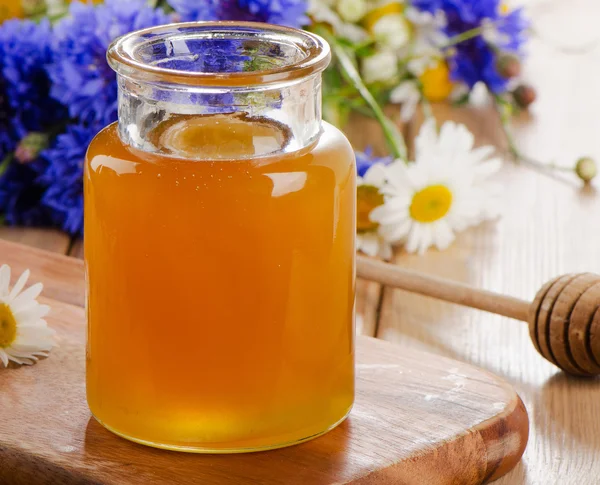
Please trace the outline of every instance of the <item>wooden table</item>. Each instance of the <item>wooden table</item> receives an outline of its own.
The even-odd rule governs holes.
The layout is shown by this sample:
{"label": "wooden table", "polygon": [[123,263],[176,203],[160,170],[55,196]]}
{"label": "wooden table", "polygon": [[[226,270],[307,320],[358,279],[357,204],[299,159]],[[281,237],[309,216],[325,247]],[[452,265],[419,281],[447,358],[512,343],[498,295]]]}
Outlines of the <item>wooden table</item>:
{"label": "wooden table", "polygon": [[[361,316],[357,332],[394,342],[405,341],[414,346],[475,364],[507,379],[521,395],[530,413],[531,425],[530,441],[522,462],[514,471],[496,483],[503,485],[537,484],[592,485],[600,482],[600,381],[569,379],[540,357],[531,345],[525,324],[394,290],[359,280],[357,308]],[[452,247],[443,252],[432,251],[421,257],[398,251],[395,258],[397,264],[520,297],[531,298],[542,283],[560,273],[584,271],[600,272],[600,196],[594,186],[582,189],[575,178],[555,179],[507,162],[500,176],[506,188],[503,219],[462,233]],[[525,66],[525,76],[537,87],[539,99],[529,114],[514,120],[515,139],[522,150],[543,159],[566,165],[582,155],[590,155],[600,161],[600,43],[595,23],[600,16],[600,7],[594,0],[565,2],[543,0],[530,3],[538,35],[530,42],[530,56]],[[495,144],[505,154],[506,148],[494,111],[489,107],[459,109],[437,105],[434,110],[439,118],[463,121],[475,134],[479,144]],[[0,228],[0,237],[79,257],[82,253],[81,244],[56,231],[30,229]],[[417,129],[416,122],[404,128],[409,140]]]}

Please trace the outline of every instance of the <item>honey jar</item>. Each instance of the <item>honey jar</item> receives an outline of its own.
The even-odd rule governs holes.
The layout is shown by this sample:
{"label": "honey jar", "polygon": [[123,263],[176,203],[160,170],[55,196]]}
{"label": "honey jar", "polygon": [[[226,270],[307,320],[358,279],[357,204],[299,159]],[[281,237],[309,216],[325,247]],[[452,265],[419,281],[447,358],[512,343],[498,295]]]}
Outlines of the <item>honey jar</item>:
{"label": "honey jar", "polygon": [[219,22],[174,24],[133,32],[115,40],[107,57],[119,80],[118,121],[99,133],[88,148],[85,171],[85,251],[88,329],[87,358],[87,399],[94,417],[113,433],[137,442],[166,449],[211,453],[245,452],[278,448],[311,439],[332,429],[348,415],[354,400],[355,199],[356,195],[354,154],[346,138],[337,128],[321,120],[321,74],[331,59],[327,42],[308,32],[268,24]]}

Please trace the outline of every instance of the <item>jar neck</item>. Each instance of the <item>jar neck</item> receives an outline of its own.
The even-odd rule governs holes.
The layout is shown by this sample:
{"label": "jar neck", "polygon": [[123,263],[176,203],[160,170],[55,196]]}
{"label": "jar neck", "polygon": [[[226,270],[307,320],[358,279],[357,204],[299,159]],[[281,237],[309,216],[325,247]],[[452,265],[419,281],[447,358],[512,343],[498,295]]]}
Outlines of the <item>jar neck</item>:
{"label": "jar neck", "polygon": [[300,150],[315,142],[321,133],[321,73],[317,72],[305,77],[278,83],[261,85],[220,87],[174,84],[147,81],[118,75],[119,95],[118,106],[119,112],[118,131],[123,142],[138,150],[159,154],[169,154],[161,144],[156,142],[156,133],[163,124],[183,116],[187,118],[197,116],[223,115],[238,116],[250,121],[259,119],[262,124],[272,122],[285,131],[285,143],[279,146],[269,145],[262,146],[255,155],[263,156],[278,153],[288,153]]}

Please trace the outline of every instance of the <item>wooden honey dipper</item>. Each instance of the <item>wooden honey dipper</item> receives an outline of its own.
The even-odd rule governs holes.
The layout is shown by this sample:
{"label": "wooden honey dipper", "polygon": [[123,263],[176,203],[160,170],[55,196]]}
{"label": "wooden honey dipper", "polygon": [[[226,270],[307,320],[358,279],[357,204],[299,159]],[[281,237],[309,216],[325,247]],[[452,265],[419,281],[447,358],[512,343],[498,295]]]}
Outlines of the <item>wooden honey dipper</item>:
{"label": "wooden honey dipper", "polygon": [[567,373],[578,376],[600,376],[600,275],[589,273],[563,275],[549,281],[539,290],[532,303],[516,298],[476,288],[460,283],[404,269],[400,267],[359,255],[357,259],[357,276],[400,289],[528,322],[531,340],[541,355]]}

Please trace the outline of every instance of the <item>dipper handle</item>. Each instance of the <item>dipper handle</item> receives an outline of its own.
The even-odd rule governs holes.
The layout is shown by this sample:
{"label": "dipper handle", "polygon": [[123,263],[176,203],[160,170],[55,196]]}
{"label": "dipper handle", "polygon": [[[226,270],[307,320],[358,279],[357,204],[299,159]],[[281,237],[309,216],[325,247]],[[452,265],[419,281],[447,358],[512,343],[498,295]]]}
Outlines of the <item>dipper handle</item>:
{"label": "dipper handle", "polygon": [[379,282],[392,287],[528,322],[531,339],[535,347],[542,356],[569,374],[581,376],[600,376],[600,276],[590,273],[564,275],[551,280],[540,289],[532,303],[508,296],[479,289],[460,283],[408,270],[362,256],[357,256],[357,273],[359,277]]}
{"label": "dipper handle", "polygon": [[464,306],[470,307],[524,321],[528,320],[530,303],[513,297],[475,288],[465,284],[405,269],[395,265],[386,263],[363,256],[357,255],[357,275],[364,279],[376,281],[385,285]]}

